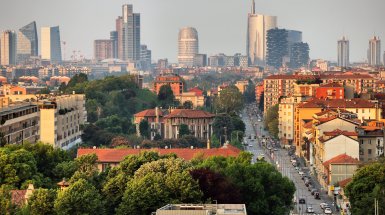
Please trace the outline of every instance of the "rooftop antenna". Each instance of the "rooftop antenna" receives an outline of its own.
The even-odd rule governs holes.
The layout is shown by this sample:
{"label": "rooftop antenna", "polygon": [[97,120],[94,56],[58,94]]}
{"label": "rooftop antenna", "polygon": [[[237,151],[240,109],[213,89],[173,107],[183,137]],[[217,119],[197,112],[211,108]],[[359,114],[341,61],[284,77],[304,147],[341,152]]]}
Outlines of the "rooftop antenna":
{"label": "rooftop antenna", "polygon": [[251,13],[254,14],[255,14],[255,0],[252,0],[252,8]]}

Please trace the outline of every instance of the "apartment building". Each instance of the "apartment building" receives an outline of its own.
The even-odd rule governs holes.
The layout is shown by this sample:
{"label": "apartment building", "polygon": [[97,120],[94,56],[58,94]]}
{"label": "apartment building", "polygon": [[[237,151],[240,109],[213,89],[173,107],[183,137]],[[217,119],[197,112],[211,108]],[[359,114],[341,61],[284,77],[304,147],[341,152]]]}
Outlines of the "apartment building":
{"label": "apartment building", "polygon": [[33,143],[39,140],[39,116],[38,107],[36,104],[29,102],[22,102],[14,103],[4,102],[5,98],[2,98],[0,112],[0,121],[1,125],[0,128],[0,132],[2,137],[2,141],[8,144],[21,144],[26,141]]}
{"label": "apartment building", "polygon": [[156,81],[155,79],[153,86],[153,91],[159,94],[160,88],[164,85],[169,85],[171,88],[175,97],[183,93],[184,84],[182,78],[175,74],[167,73],[160,76],[156,77]]}
{"label": "apartment building", "polygon": [[136,126],[136,131],[138,136],[141,136],[139,127],[140,123],[144,120],[148,122],[150,126],[150,138],[152,141],[157,134],[158,134],[162,136],[164,133],[163,118],[168,112],[168,110],[163,110],[160,108],[156,107],[155,109],[148,109],[135,114],[134,117],[134,123]]}
{"label": "apartment building", "polygon": [[376,160],[380,157],[384,155],[385,128],[385,120],[381,120],[368,122],[367,125],[364,125],[357,127],[359,146],[359,157],[360,161],[364,162],[368,162]]}
{"label": "apartment building", "polygon": [[57,96],[50,99],[46,99],[39,102],[40,116],[40,141],[51,144],[55,147],[59,148],[68,149],[81,142],[82,131],[80,127],[87,122],[87,115],[85,107],[85,94],[74,94],[72,95],[67,95]]}
{"label": "apartment building", "polygon": [[246,207],[245,204],[169,204],[157,210],[155,215],[177,215],[175,214],[182,215],[207,215],[211,214],[222,215],[247,215]]}
{"label": "apartment building", "polygon": [[279,131],[278,136],[282,143],[285,144],[292,144],[292,143],[294,139],[294,119],[295,109],[296,105],[300,103],[305,98],[301,97],[290,97],[286,98],[282,98],[279,104],[279,108],[278,112],[279,118],[278,127]]}

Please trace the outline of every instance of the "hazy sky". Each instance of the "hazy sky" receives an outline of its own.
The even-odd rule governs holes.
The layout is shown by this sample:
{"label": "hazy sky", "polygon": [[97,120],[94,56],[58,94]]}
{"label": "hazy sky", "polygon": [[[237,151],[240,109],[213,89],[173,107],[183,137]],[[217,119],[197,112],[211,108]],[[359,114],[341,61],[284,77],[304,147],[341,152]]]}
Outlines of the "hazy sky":
{"label": "hazy sky", "polygon": [[[36,21],[40,32],[40,26],[60,26],[62,40],[67,42],[66,53],[66,60],[70,57],[72,50],[79,50],[88,58],[93,56],[93,40],[109,38],[109,32],[115,29],[115,19],[121,12],[121,4],[133,4],[135,12],[141,13],[142,44],[147,44],[152,51],[154,60],[161,58],[168,58],[175,63],[177,56],[177,38],[179,28],[186,26],[195,27],[198,31],[200,43],[200,52],[209,54],[224,53],[230,55],[237,53],[245,54],[246,46],[246,36],[247,14],[250,10],[251,0],[109,0],[0,0],[0,30],[11,29],[15,30],[32,21]],[[335,61],[337,57],[337,41],[342,35],[346,35],[350,40],[350,61],[360,61],[365,60],[369,38],[376,34],[382,39],[382,54],[385,48],[385,0],[256,0],[256,11],[259,13],[278,16],[278,27],[302,31],[304,41],[309,43],[311,58],[321,58]]]}

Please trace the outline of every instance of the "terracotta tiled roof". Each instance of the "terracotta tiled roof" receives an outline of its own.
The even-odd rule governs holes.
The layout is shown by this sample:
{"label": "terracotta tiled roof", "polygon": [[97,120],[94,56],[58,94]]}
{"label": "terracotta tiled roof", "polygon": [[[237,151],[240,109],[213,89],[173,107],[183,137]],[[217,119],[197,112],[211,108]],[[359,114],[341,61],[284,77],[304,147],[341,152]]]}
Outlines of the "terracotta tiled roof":
{"label": "terracotta tiled roof", "polygon": [[324,162],[323,161],[323,165],[327,168],[329,168],[329,164],[357,164],[359,163],[358,159],[353,158],[350,156],[345,154],[341,154],[328,160]]}
{"label": "terracotta tiled roof", "polygon": [[367,100],[363,99],[357,99],[359,98],[349,100],[341,99],[333,99],[329,100],[319,99],[314,98],[314,99],[307,101],[309,102],[299,104],[298,107],[303,108],[331,108],[335,109],[342,108],[374,108],[375,104]]}
{"label": "terracotta tiled roof", "polygon": [[267,79],[271,80],[272,79],[296,79],[296,76],[294,75],[272,75],[268,76],[266,79],[265,77],[265,81]]}
{"label": "terracotta tiled roof", "polygon": [[197,155],[202,154],[204,158],[215,156],[233,157],[237,157],[241,151],[237,148],[228,144],[227,148],[221,147],[223,148],[201,149],[178,148],[172,149],[84,149],[82,148],[78,149],[77,154],[78,157],[89,154],[96,154],[98,157],[98,161],[101,162],[118,163],[122,161],[126,156],[131,155],[137,155],[141,153],[141,152],[150,151],[158,152],[160,155],[164,155],[173,153],[177,155],[177,156],[186,160],[191,160]]}
{"label": "terracotta tiled roof", "polygon": [[348,74],[342,73],[344,74],[335,74],[325,75],[321,75],[321,79],[373,79],[373,77],[367,74]]}
{"label": "terracotta tiled roof", "polygon": [[[155,112],[156,113],[155,109],[149,109],[145,110],[135,114],[134,116],[137,117],[154,117],[156,116]],[[159,116],[163,116],[163,111],[159,109],[158,108],[158,112]]]}
{"label": "terracotta tiled roof", "polygon": [[339,88],[343,88],[343,86],[338,83],[332,82],[334,83],[330,83],[318,86],[321,88],[332,88],[330,87]]}
{"label": "terracotta tiled roof", "polygon": [[340,135],[351,136],[355,136],[359,135],[355,132],[343,131],[339,129],[337,129],[333,131],[325,131],[323,134],[326,136],[330,136],[332,137]]}
{"label": "terracotta tiled roof", "polygon": [[352,181],[352,178],[348,178],[346,179],[345,179],[341,181],[338,182],[340,183],[338,183],[341,188],[343,188],[349,183]]}
{"label": "terracotta tiled roof", "polygon": [[215,117],[215,115],[205,111],[201,110],[180,109],[174,109],[176,110],[172,110],[170,114],[169,114],[164,117],[165,119],[170,118],[210,118]]}
{"label": "terracotta tiled roof", "polygon": [[303,127],[308,129],[312,128],[313,122],[311,121],[308,122],[303,125]]}
{"label": "terracotta tiled roof", "polygon": [[24,204],[25,200],[25,195],[27,191],[28,190],[11,190],[11,200],[13,204],[19,205],[19,206]]}
{"label": "terracotta tiled roof", "polygon": [[190,89],[189,88],[189,92],[195,92],[196,96],[202,96],[203,95],[203,91],[197,87],[195,87]]}

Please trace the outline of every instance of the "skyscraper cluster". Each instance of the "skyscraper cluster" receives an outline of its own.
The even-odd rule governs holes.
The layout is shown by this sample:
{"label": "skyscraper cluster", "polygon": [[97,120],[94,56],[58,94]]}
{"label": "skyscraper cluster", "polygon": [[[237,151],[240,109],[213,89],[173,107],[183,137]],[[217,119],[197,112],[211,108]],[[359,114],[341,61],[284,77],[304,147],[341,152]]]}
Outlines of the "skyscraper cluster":
{"label": "skyscraper cluster", "polygon": [[149,67],[151,64],[151,51],[147,49],[147,45],[141,44],[141,24],[140,13],[134,13],[133,9],[133,5],[129,4],[122,5],[122,15],[117,17],[115,24],[115,31],[110,31],[110,39],[94,40],[94,59],[98,61],[110,58],[117,58],[124,61],[130,62],[134,62],[145,67]]}
{"label": "skyscraper cluster", "polygon": [[[3,31],[0,38],[0,60],[1,65],[7,65],[26,64],[32,58],[36,58],[39,56],[38,47],[38,40],[36,22],[32,22],[27,25],[20,28],[17,32],[9,30]],[[41,28],[41,56],[42,60],[46,61],[50,61],[50,63],[59,63],[62,61],[61,52],[61,48],[60,31],[58,26],[56,27],[45,27]]]}

